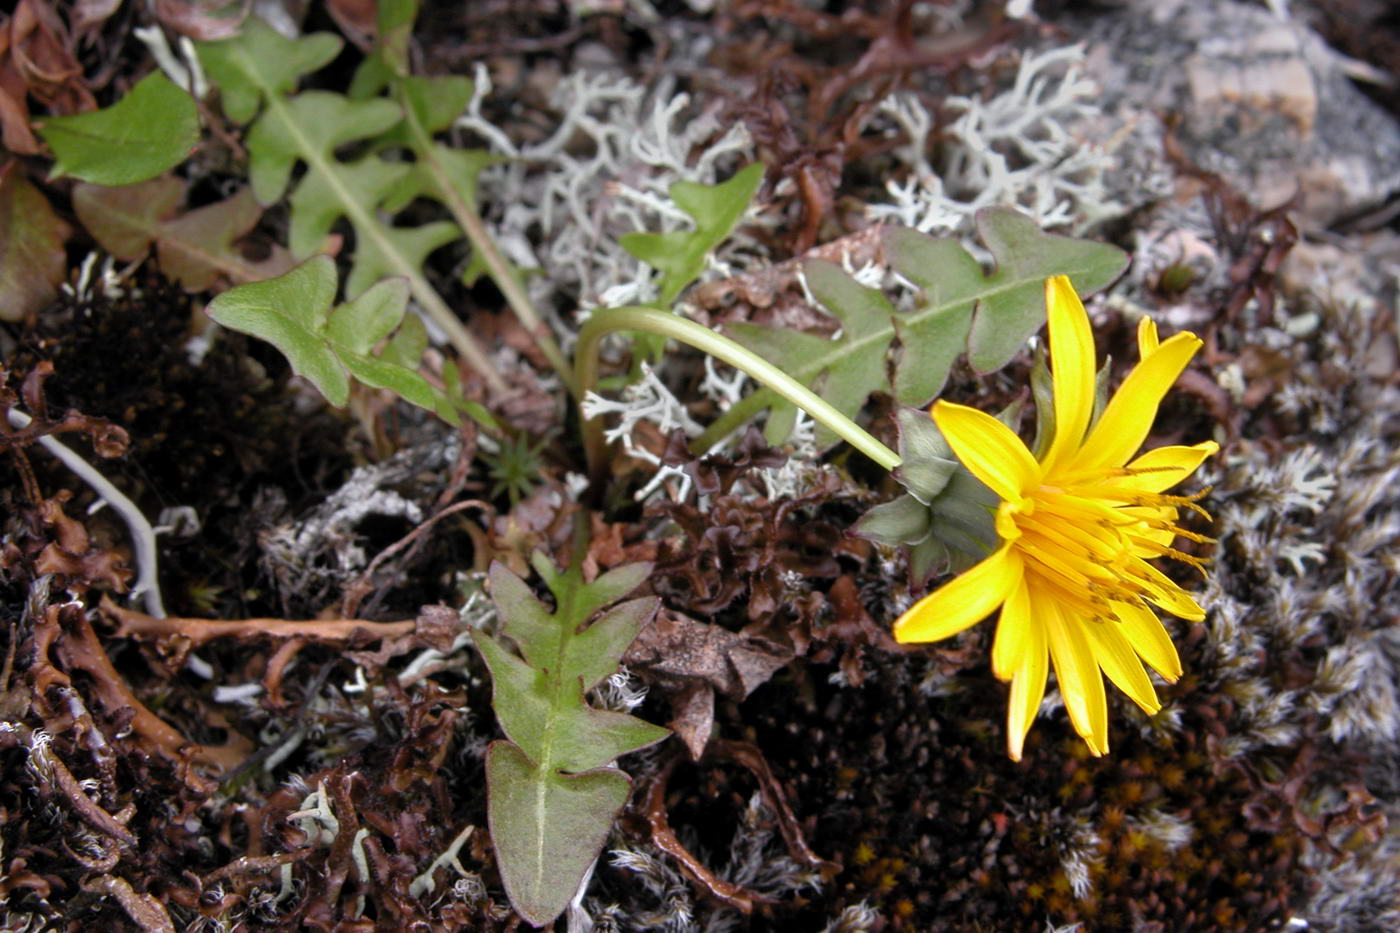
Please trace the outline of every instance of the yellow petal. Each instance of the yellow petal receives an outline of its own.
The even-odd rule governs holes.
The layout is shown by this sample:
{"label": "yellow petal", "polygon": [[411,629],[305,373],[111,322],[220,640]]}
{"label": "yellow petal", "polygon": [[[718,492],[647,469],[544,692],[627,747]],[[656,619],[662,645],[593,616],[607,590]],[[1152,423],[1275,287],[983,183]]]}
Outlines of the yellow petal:
{"label": "yellow petal", "polygon": [[1202,621],[1205,617],[1205,612],[1188,593],[1159,570],[1139,557],[1129,556],[1129,561],[1135,575],[1141,582],[1145,576],[1148,586],[1147,599],[1164,609],[1181,618],[1191,621]]}
{"label": "yellow petal", "polygon": [[1072,463],[1075,471],[1097,466],[1120,466],[1138,450],[1154,422],[1161,400],[1202,344],[1200,339],[1189,333],[1180,333],[1166,341],[1132,370],[1107,405],[1101,417],[1084,442],[1082,452]]}
{"label": "yellow petal", "polygon": [[1169,682],[1175,682],[1182,675],[1182,666],[1176,649],[1164,626],[1153,611],[1145,606],[1123,603],[1114,603],[1113,608],[1120,622],[1122,633],[1139,656],[1160,675]]}
{"label": "yellow petal", "polygon": [[1061,275],[1046,279],[1045,288],[1055,416],[1055,435],[1043,461],[1047,471],[1079,447],[1093,413],[1095,392],[1095,352],[1092,333],[1087,314],[1068,277]]}
{"label": "yellow petal", "polygon": [[1160,705],[1151,682],[1138,656],[1124,634],[1119,630],[1117,621],[1086,622],[1084,629],[1092,645],[1097,662],[1105,675],[1146,712],[1151,715],[1159,711]]}
{"label": "yellow petal", "polygon": [[1164,446],[1146,452],[1127,465],[1130,475],[1114,482],[1115,486],[1120,485],[1137,490],[1154,493],[1163,492],[1190,476],[1206,458],[1218,452],[1219,446],[1215,441],[1207,441],[1189,446]]}
{"label": "yellow petal", "polygon": [[1048,659],[1045,628],[1042,624],[1032,622],[1022,648],[1020,662],[1013,678],[1008,707],[1007,730],[1008,755],[1015,761],[1021,761],[1025,738],[1043,699],[1047,679]]}
{"label": "yellow petal", "polygon": [[1137,335],[1140,353],[1140,359],[1146,359],[1160,344],[1156,323],[1152,318],[1144,316],[1139,322]]}
{"label": "yellow petal", "polygon": [[949,637],[982,620],[1005,601],[1023,578],[1022,557],[1005,544],[990,556],[917,602],[894,623],[894,636],[900,642],[933,642]]}
{"label": "yellow petal", "polygon": [[[1152,527],[1145,523],[1149,520],[1170,525],[1175,523],[1178,517],[1178,509],[1170,506],[1153,507],[1149,506],[1125,507],[1118,510],[1125,516],[1143,519],[1144,524],[1124,530],[1130,540],[1141,539],[1168,548],[1176,537],[1176,533],[1169,528]],[[1155,548],[1134,544],[1131,552],[1136,556],[1148,560],[1161,556],[1161,550]]]}
{"label": "yellow petal", "polygon": [[992,651],[992,669],[998,680],[1007,681],[1022,667],[1022,659],[1028,643],[1032,636],[1031,629],[1040,630],[1040,625],[1030,617],[1030,604],[1026,581],[1023,577],[1009,595],[1001,610]]}
{"label": "yellow petal", "polygon": [[1017,435],[995,418],[976,409],[939,400],[932,409],[933,419],[960,461],[979,479],[1002,499],[1017,502],[1040,482],[1041,468]]}
{"label": "yellow petal", "polygon": [[1082,621],[1067,615],[1054,601],[1038,601],[1035,610],[1039,616],[1043,610],[1050,652],[1063,700],[1075,729],[1088,745],[1092,754],[1099,756],[1107,753],[1107,708],[1103,681]]}

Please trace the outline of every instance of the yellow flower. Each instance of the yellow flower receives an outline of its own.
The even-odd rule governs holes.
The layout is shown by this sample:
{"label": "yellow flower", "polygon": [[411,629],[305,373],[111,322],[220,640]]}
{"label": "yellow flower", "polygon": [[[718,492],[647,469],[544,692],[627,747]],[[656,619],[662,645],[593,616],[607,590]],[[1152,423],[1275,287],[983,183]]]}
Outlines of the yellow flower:
{"label": "yellow flower", "polygon": [[1053,388],[1054,436],[1039,463],[1013,431],[987,413],[939,400],[931,416],[962,463],[1002,499],[995,520],[1001,546],[983,561],[915,604],[894,623],[894,635],[900,642],[931,642],[957,634],[1001,607],[991,659],[995,676],[1011,683],[1007,730],[1009,756],[1020,761],[1025,737],[1043,697],[1050,661],[1073,725],[1095,756],[1108,751],[1106,698],[1101,672],[1151,715],[1161,708],[1142,661],[1171,683],[1182,671],[1176,649],[1149,603],[1192,622],[1204,619],[1204,611],[1187,593],[1146,560],[1165,555],[1201,567],[1200,560],[1170,547],[1175,537],[1209,541],[1176,525],[1180,507],[1206,514],[1195,502],[1201,496],[1164,495],[1219,449],[1214,442],[1156,448],[1128,462],[1148,434],[1163,396],[1202,344],[1193,333],[1180,333],[1159,344],[1154,322],[1144,318],[1137,332],[1141,358],[1090,429],[1095,400],[1095,348],[1087,315],[1067,276],[1049,278],[1045,285]]}

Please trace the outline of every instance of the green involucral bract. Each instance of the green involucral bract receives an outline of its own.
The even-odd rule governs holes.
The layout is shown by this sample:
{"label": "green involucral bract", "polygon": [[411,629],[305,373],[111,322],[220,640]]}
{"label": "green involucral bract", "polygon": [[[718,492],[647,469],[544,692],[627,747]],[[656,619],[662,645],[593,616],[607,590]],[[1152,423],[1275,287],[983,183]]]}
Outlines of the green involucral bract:
{"label": "green involucral bract", "polygon": [[585,584],[577,564],[561,573],[539,552],[532,562],[553,594],[556,608],[551,613],[520,578],[497,562],[490,570],[491,592],[500,614],[503,634],[520,650],[516,655],[502,641],[475,630],[472,636],[492,672],[494,709],[507,740],[494,742],[487,752],[488,820],[503,881],[515,909],[531,923],[541,927],[563,912],[604,843],[616,813],[626,801],[632,782],[614,763],[618,757],[665,739],[669,731],[631,716],[589,707],[584,694],[616,670],[624,652],[657,610],[660,600],[650,597],[618,603],[584,628],[593,616],[633,590],[650,575],[650,564],[625,565]]}
{"label": "green involucral bract", "polygon": [[865,513],[853,528],[855,533],[887,545],[903,545],[909,548],[911,572],[916,581],[922,581],[943,568],[959,571],[986,557],[997,540],[993,517],[999,498],[959,463],[926,410],[902,409],[898,413],[900,466],[891,474],[908,492]]}

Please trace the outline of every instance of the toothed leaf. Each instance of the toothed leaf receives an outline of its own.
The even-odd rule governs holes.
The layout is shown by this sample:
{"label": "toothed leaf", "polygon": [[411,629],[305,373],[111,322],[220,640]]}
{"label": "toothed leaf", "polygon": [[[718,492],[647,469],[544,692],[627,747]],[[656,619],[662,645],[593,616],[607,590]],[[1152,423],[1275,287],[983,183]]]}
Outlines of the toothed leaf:
{"label": "toothed leaf", "polygon": [[[826,285],[819,291],[809,270],[809,283],[824,308],[843,321],[842,333],[834,340],[741,324],[732,328],[737,339],[819,393],[848,416],[855,416],[870,391],[891,391],[902,405],[924,406],[942,389],[953,361],[966,350],[973,365],[984,372],[1003,367],[1044,320],[1043,281],[1053,274],[1067,274],[1081,295],[1101,289],[1114,280],[1126,266],[1127,255],[1110,245],[1044,233],[1032,221],[1008,208],[990,208],[978,214],[978,230],[994,256],[996,268],[989,275],[955,239],[936,239],[905,228],[892,228],[885,233],[885,250],[894,269],[924,290],[920,303],[909,312],[897,312],[829,264],[808,263]],[[770,444],[783,442],[792,428],[792,407],[766,388],[761,402],[772,411],[765,433]],[[893,362],[893,379],[883,375],[890,349],[897,339],[898,351]],[[818,440],[829,444],[835,437],[823,431]]]}
{"label": "toothed leaf", "polygon": [[762,182],[765,169],[760,162],[745,167],[720,185],[706,185],[680,180],[670,187],[669,194],[673,202],[694,220],[694,230],[663,233],[628,233],[619,238],[620,245],[634,256],[661,272],[657,302],[658,307],[670,307],[685,288],[704,271],[705,256],[726,239],[741,218]]}
{"label": "toothed leaf", "polygon": [[630,592],[649,574],[650,564],[628,565],[585,584],[577,566],[560,573],[539,553],[533,561],[554,596],[555,608],[550,611],[521,579],[497,562],[490,571],[492,597],[500,613],[503,635],[519,647],[519,657],[500,640],[475,631],[473,637],[493,676],[493,707],[508,741],[494,743],[488,753],[488,817],[505,886],[515,908],[532,923],[545,925],[564,910],[605,840],[615,814],[625,802],[631,782],[611,764],[617,757],[664,739],[669,731],[631,716],[588,707],[584,692],[616,670],[624,652],[659,606],[655,597],[620,602],[584,627],[601,610]]}
{"label": "toothed leaf", "polygon": [[332,405],[343,406],[348,402],[351,376],[369,386],[388,389],[411,403],[436,412],[442,397],[416,370],[418,359],[406,356],[409,346],[421,347],[416,338],[422,326],[415,316],[408,317],[409,336],[391,353],[374,354],[374,346],[389,337],[404,321],[409,288],[403,279],[383,280],[354,300],[331,309],[336,289],[335,262],[325,255],[315,257],[277,278],[239,286],[222,293],[209,304],[208,314],[224,326],[271,342],[287,357],[295,372],[310,380]]}
{"label": "toothed leaf", "polygon": [[343,45],[342,40],[330,33],[318,33],[294,39],[284,37],[257,16],[246,18],[239,35],[223,41],[196,43],[199,60],[208,78],[218,86],[224,113],[236,123],[247,123],[257,112],[264,95],[278,96],[293,93],[301,77],[320,69],[336,57]]}
{"label": "toothed leaf", "polygon": [[89,182],[107,185],[125,185],[146,181],[174,167],[188,157],[200,139],[197,107],[191,95],[174,84],[158,70],[139,81],[125,96],[109,108],[69,116],[44,118],[38,130],[57,156],[52,171],[53,177],[70,176]]}

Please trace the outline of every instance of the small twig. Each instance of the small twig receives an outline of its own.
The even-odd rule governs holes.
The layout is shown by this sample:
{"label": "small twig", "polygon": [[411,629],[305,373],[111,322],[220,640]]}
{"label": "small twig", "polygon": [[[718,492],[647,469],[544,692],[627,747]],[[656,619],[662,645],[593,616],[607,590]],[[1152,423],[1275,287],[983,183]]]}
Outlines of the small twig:
{"label": "small twig", "polygon": [[842,868],[839,864],[820,858],[807,845],[805,837],[780,784],[769,767],[761,750],[752,743],[715,738],[707,748],[710,755],[727,758],[744,767],[757,779],[763,797],[776,815],[783,838],[793,858],[819,870],[825,875],[833,876]]}
{"label": "small twig", "polygon": [[125,879],[107,874],[84,880],[81,885],[84,891],[110,896],[117,900],[130,918],[144,933],[175,933],[175,928],[163,904],[154,895],[137,893]]}
{"label": "small twig", "polygon": [[4,731],[12,733],[29,751],[33,765],[38,772],[50,774],[62,795],[82,821],[95,830],[114,839],[125,847],[136,847],[138,838],[110,813],[86,795],[79,782],[60,758],[52,752],[48,735],[43,732],[37,733],[25,724],[19,723]]}
{"label": "small twig", "polygon": [[[149,614],[158,617],[165,616],[158,575],[158,551],[155,532],[138,507],[98,471],[78,454],[54,438],[46,435],[37,438],[38,442],[90,486],[97,495],[117,512],[126,524],[132,537],[138,571],[136,584],[130,595],[142,594]],[[33,421],[28,415],[10,407],[7,418],[14,427],[22,429],[28,427]]]}
{"label": "small twig", "polygon": [[191,647],[197,647],[216,638],[231,637],[246,641],[266,637],[278,639],[304,639],[316,642],[342,643],[400,637],[414,632],[417,620],[378,622],[356,619],[314,620],[293,620],[261,618],[228,621],[180,617],[159,618],[119,607],[105,597],[100,606],[101,611],[118,623],[117,636],[151,638],[179,636],[188,639]]}
{"label": "small twig", "polygon": [[646,796],[644,804],[645,816],[651,830],[653,844],[677,860],[682,870],[717,899],[747,915],[751,914],[756,900],[767,902],[771,900],[718,877],[686,849],[670,826],[665,803],[667,782],[678,758],[673,758],[654,778]]}
{"label": "small twig", "polygon": [[[235,738],[222,747],[194,743],[146,707],[131,691],[108,657],[82,610],[75,604],[51,606],[41,621],[35,626],[33,667],[36,693],[43,695],[52,685],[72,686],[71,678],[50,662],[50,651],[57,647],[65,666],[83,671],[91,677],[96,701],[111,715],[127,708],[131,711],[130,727],[142,746],[177,764],[189,760],[224,771],[234,767],[247,754],[240,738]],[[185,782],[197,793],[211,793],[216,785],[187,769],[184,774]]]}
{"label": "small twig", "polygon": [[360,602],[370,587],[369,581],[375,571],[385,561],[414,542],[437,522],[451,515],[471,507],[480,508],[489,514],[494,512],[493,506],[481,500],[473,499],[457,503],[434,514],[406,535],[380,552],[370,563],[358,578],[346,587],[346,594],[342,604],[342,614],[350,615],[358,611]]}

